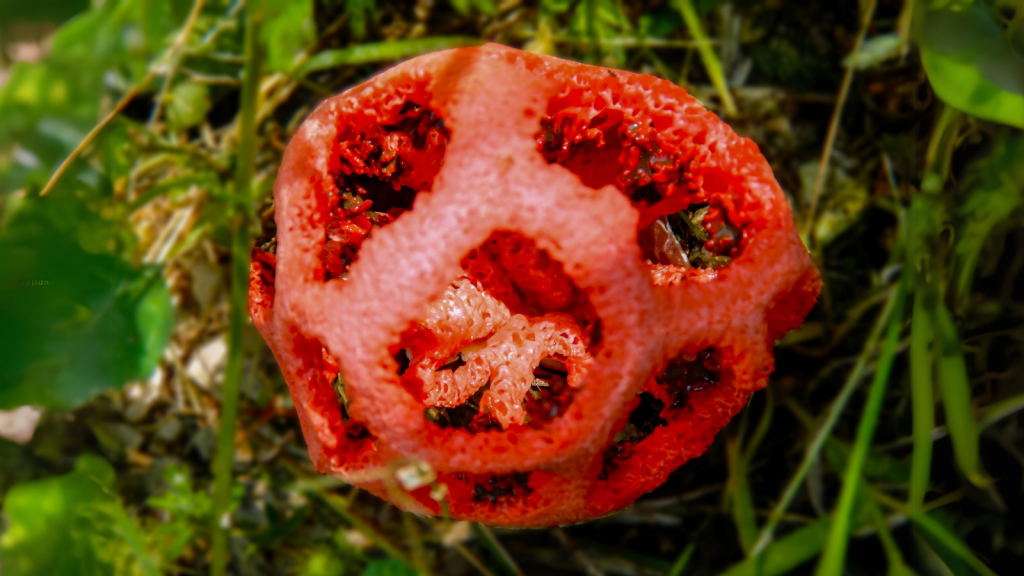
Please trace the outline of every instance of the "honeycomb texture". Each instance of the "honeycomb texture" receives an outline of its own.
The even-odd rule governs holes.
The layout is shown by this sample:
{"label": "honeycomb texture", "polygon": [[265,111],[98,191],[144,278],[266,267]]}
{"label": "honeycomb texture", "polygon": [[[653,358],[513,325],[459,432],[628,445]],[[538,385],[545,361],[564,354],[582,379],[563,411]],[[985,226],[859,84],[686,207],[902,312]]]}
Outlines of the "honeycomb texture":
{"label": "honeycomb texture", "polygon": [[[768,380],[774,342],[802,322],[818,295],[820,279],[796,233],[787,202],[757,146],[735,133],[682,89],[662,80],[489,45],[441,52],[413,59],[325,102],[304,122],[288,146],[275,186],[276,254],[254,249],[250,281],[250,316],[282,366],[316,467],[416,513],[439,514],[443,500],[453,517],[506,526],[547,526],[582,521],[616,511],[663,482],[674,469],[704,452],[721,429]],[[432,472],[415,482],[400,472],[412,462]],[[645,249],[640,238],[658,232],[657,252]],[[684,214],[692,231],[679,227]]]}

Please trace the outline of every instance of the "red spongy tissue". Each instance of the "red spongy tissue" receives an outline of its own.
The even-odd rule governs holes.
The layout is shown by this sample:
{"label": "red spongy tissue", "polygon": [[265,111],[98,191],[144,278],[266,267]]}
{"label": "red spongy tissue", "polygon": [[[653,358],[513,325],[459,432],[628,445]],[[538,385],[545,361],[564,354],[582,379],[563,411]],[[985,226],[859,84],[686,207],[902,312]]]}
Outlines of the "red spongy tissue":
{"label": "red spongy tissue", "polygon": [[249,313],[282,367],[315,465],[410,511],[509,526],[547,526],[581,521],[615,512],[662,483],[673,470],[706,450],[721,429],[768,380],[774,342],[801,323],[817,298],[821,280],[798,236],[786,199],[755,144],[737,134],[682,89],[664,80],[489,45],[435,53],[411,60],[325,102],[303,123],[289,145],[274,188],[277,241],[253,249]]}

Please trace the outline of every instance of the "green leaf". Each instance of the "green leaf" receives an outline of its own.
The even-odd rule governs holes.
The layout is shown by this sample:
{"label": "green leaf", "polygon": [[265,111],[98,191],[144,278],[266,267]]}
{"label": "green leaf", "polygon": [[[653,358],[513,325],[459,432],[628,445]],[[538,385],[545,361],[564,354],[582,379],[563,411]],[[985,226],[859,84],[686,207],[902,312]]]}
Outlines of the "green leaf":
{"label": "green leaf", "polygon": [[979,452],[979,429],[974,414],[971,398],[971,389],[956,327],[949,312],[940,300],[935,305],[933,312],[933,320],[938,348],[938,365],[937,370],[939,387],[941,391],[946,417],[946,424],[953,444],[954,452],[958,465],[972,483],[979,486],[985,486],[991,483],[981,464]]}
{"label": "green leaf", "polygon": [[569,10],[575,2],[572,0],[541,0],[541,11],[548,15],[556,15],[561,14]]}
{"label": "green leaf", "polygon": [[661,6],[656,9],[645,13],[640,16],[638,24],[639,31],[642,36],[653,38],[664,38],[669,36],[682,28],[683,24],[682,19],[678,12],[666,6]]}
{"label": "green leaf", "polygon": [[209,90],[206,84],[198,84],[187,82],[177,84],[168,95],[167,110],[167,117],[168,125],[173,129],[184,129],[197,125],[203,121],[211,106]]}
{"label": "green leaf", "polygon": [[1024,155],[1024,138],[1017,137],[998,140],[990,156],[972,166],[972,172],[978,176],[966,185],[967,195],[956,210],[962,223],[958,227],[954,250],[956,255],[956,292],[960,306],[966,306],[976,268],[981,258],[982,248],[993,230],[1000,224],[1010,219],[1014,212],[1024,204],[1024,164],[1020,160]]}
{"label": "green leaf", "polygon": [[973,3],[969,6],[926,11],[923,15],[919,40],[924,67],[937,95],[948,104],[977,117],[1024,129],[1024,56],[1014,51],[1009,39],[994,16],[980,3]]}
{"label": "green leaf", "polygon": [[459,47],[480,45],[484,42],[477,38],[452,36],[453,37],[432,37],[409,40],[364,44],[350,48],[323,51],[310,58],[301,70],[301,75],[337,67],[391,61],[416,56],[430,52]]}
{"label": "green leaf", "polygon": [[368,16],[376,12],[375,0],[345,0],[345,13],[349,19],[349,25],[355,39],[361,39],[365,36],[366,30],[366,24]]}
{"label": "green leaf", "polygon": [[388,559],[371,562],[365,569],[362,576],[417,576],[417,572],[407,565],[399,561],[392,559]]}
{"label": "green leaf", "polygon": [[0,366],[0,408],[31,404],[66,410],[80,404],[101,391],[150,376],[168,340],[172,324],[172,308],[166,286],[156,269],[135,269],[116,254],[116,237],[79,199],[55,196],[42,199],[30,196],[0,235],[0,298],[5,304],[0,310]]}
{"label": "green leaf", "polygon": [[5,23],[24,22],[37,22],[60,23],[80,12],[89,8],[90,0],[49,0],[45,2],[31,2],[23,0],[0,0],[0,21]]}
{"label": "green leaf", "polygon": [[346,566],[344,561],[336,554],[327,548],[320,548],[311,553],[299,572],[299,576],[344,576],[346,573]]}
{"label": "green leaf", "polygon": [[261,27],[259,39],[266,56],[264,65],[269,72],[282,72],[290,70],[296,57],[312,46],[316,39],[316,32],[313,20],[313,11],[312,0],[267,0],[264,22]]}
{"label": "green leaf", "polygon": [[493,16],[498,13],[497,6],[494,0],[451,0],[451,5],[458,12],[463,15],[468,15],[472,10],[488,16]]}
{"label": "green leaf", "polygon": [[898,55],[903,47],[901,39],[895,34],[883,34],[864,41],[858,51],[847,56],[844,60],[844,65],[860,70],[876,66]]}
{"label": "green leaf", "polygon": [[117,502],[112,493],[114,470],[106,461],[94,456],[85,455],[78,459],[74,471],[63,476],[49,478],[16,486],[9,491],[3,507],[9,523],[8,529],[0,540],[0,558],[5,576],[73,576],[91,574],[113,573],[113,567],[102,558],[103,553],[78,536],[77,531],[87,532],[97,527],[89,525],[84,516],[90,507]]}
{"label": "green leaf", "polygon": [[[820,245],[827,245],[856,222],[868,206],[870,194],[863,180],[853,177],[838,167],[830,171],[827,178],[829,191],[813,227],[815,237]],[[802,164],[799,169],[802,193],[806,199],[810,198],[820,163],[816,160]]]}
{"label": "green leaf", "polygon": [[1019,3],[1014,16],[1007,28],[1007,37],[1011,46],[1016,53],[1020,55],[1024,55],[1024,9]]}

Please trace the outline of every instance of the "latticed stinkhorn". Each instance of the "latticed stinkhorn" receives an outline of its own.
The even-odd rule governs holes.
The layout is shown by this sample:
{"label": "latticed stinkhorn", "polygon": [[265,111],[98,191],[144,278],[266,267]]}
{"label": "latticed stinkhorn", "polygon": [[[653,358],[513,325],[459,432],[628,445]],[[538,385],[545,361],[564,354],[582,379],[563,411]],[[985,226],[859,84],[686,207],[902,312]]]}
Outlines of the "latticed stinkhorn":
{"label": "latticed stinkhorn", "polygon": [[796,233],[787,202],[756,145],[735,133],[682,89],[666,81],[488,45],[417,57],[325,102],[306,120],[289,145],[275,185],[276,243],[253,249],[250,315],[273,351],[289,384],[315,466],[413,511],[437,514],[444,503],[453,517],[501,525],[540,526],[580,521],[616,511],[663,482],[672,470],[705,451],[717,433],[765,383],[773,367],[772,344],[802,322],[818,295],[820,279]]}

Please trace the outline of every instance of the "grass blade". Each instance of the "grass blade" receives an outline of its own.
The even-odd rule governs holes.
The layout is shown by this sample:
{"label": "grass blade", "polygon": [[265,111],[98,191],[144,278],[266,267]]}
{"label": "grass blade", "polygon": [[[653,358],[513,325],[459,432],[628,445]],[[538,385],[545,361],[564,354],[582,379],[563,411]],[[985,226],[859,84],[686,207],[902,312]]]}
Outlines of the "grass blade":
{"label": "grass blade", "polygon": [[957,331],[950,314],[943,303],[937,301],[933,313],[933,318],[938,350],[938,383],[942,394],[947,426],[953,445],[955,457],[961,469],[973,484],[983,487],[992,482],[983,470],[978,449],[979,443],[979,428],[972,409],[970,385]]}
{"label": "grass blade", "polygon": [[691,542],[681,553],[667,574],[667,576],[681,576],[691,560],[696,550],[696,543]]}
{"label": "grass blade", "polygon": [[830,519],[826,517],[805,526],[768,545],[756,556],[752,556],[724,572],[719,576],[775,576],[787,573],[816,556],[824,545]]}
{"label": "grass blade", "polygon": [[846,466],[840,497],[829,532],[824,553],[816,571],[816,576],[837,576],[842,574],[849,537],[850,519],[860,483],[861,475],[878,422],[903,323],[906,294],[906,275],[901,280],[896,292],[894,311],[889,320],[886,336],[858,429],[855,443]]}
{"label": "grass blade", "polygon": [[722,101],[722,105],[727,116],[736,116],[738,111],[729,89],[719,60],[702,27],[698,16],[691,0],[673,0],[672,4],[680,13],[692,37],[698,44],[698,49],[706,70]]}
{"label": "grass blade", "polygon": [[912,512],[921,510],[930,482],[932,450],[932,430],[934,429],[933,356],[931,349],[933,334],[930,315],[925,301],[927,288],[922,286],[915,295],[912,314],[910,350],[910,373],[913,420],[913,451],[911,455],[911,469],[909,483],[908,509]]}
{"label": "grass blade", "polygon": [[512,576],[523,576],[523,573],[515,561],[493,533],[487,526],[477,523],[473,523],[472,528],[483,545],[487,549],[502,568],[504,572]]}
{"label": "grass blade", "polygon": [[912,576],[916,573],[908,567],[904,561],[898,545],[892,535],[888,525],[881,512],[880,508],[876,502],[872,501],[870,503],[871,519],[875,527],[888,563],[888,576]]}
{"label": "grass blade", "polygon": [[[731,504],[733,518],[737,531],[742,550],[751,550],[757,536],[757,528],[750,485],[747,476],[747,468],[741,444],[744,426],[741,426],[738,433],[729,435],[726,442],[726,447],[729,472],[725,494]],[[743,420],[745,424],[747,412],[744,412]]]}
{"label": "grass blade", "polygon": [[916,528],[946,548],[950,552],[962,560],[975,571],[983,576],[996,576],[996,573],[989,568],[972,552],[970,548],[944,526],[926,513],[919,513],[909,516]]}
{"label": "grass blade", "polygon": [[762,529],[750,555],[756,556],[763,552],[771,540],[775,528],[802,484],[813,462],[817,459],[826,440],[831,434],[840,414],[859,384],[868,361],[872,355],[880,338],[882,330],[886,325],[895,305],[897,291],[893,290],[868,337],[857,361],[823,421],[813,436],[797,469],[787,484],[780,498]]}
{"label": "grass blade", "polygon": [[1024,409],[1024,393],[1021,393],[983,407],[979,412],[979,421],[982,428],[985,428],[1004,418]]}
{"label": "grass blade", "polygon": [[480,45],[484,42],[477,38],[456,36],[446,37],[441,36],[398,41],[363,44],[349,48],[328,50],[318,53],[310,58],[300,70],[298,75],[304,75],[312,72],[339,67],[398,60],[445,49]]}
{"label": "grass blade", "polygon": [[250,198],[254,171],[256,138],[255,117],[259,79],[259,62],[257,46],[258,30],[262,17],[261,4],[254,3],[247,6],[245,39],[244,74],[241,92],[241,108],[238,126],[238,149],[234,193],[236,201],[232,207],[232,223],[231,303],[229,315],[228,354],[222,390],[221,415],[214,465],[214,478],[211,575],[224,576],[228,562],[228,530],[230,520],[228,513],[231,497],[232,471],[234,460],[234,442],[242,373],[243,345],[243,328],[247,317],[249,249],[247,218],[247,206]]}

